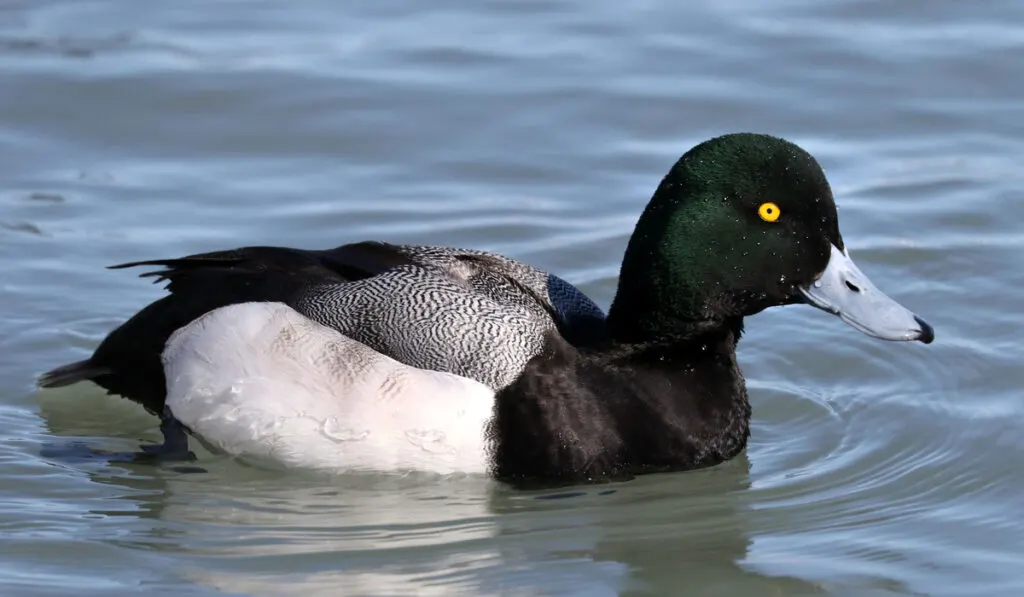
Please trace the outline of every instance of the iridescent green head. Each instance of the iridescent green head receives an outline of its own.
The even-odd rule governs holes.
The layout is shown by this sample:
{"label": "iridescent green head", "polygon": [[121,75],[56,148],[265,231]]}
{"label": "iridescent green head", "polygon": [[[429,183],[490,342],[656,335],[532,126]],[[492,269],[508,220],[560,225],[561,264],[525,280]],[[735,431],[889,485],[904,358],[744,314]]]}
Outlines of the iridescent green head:
{"label": "iridescent green head", "polygon": [[840,233],[833,195],[823,171],[811,155],[793,143],[766,134],[730,134],[701,143],[682,156],[664,178],[638,222],[624,257],[617,294],[607,320],[613,336],[637,340],[686,331],[696,326],[737,320],[772,306],[803,302],[833,312],[861,331],[884,339],[932,341],[934,334],[928,325],[876,289],[850,259]]}

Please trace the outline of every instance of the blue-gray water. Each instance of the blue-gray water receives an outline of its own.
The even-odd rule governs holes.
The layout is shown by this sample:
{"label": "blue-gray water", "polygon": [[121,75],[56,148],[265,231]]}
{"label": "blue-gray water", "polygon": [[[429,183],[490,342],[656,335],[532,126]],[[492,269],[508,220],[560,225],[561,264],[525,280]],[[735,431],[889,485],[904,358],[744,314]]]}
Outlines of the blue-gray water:
{"label": "blue-gray water", "polygon": [[[1024,3],[846,0],[652,2],[570,1],[200,2],[3,0],[0,6],[0,595],[234,595],[919,595],[1024,595],[1022,495],[1024,491],[1020,331],[1024,131]],[[544,500],[479,479],[362,478],[329,480],[260,471],[201,452],[206,475],[104,462],[78,446],[124,451],[158,437],[155,418],[89,385],[39,393],[33,379],[40,371],[86,356],[106,332],[162,292],[129,272],[103,270],[107,264],[253,244],[319,248],[370,238],[467,246],[500,251],[560,273],[608,306],[624,244],[649,194],[678,155],[700,140],[737,129],[776,133],[802,144],[823,162],[836,193],[845,240],[875,284],[935,324],[939,339],[932,346],[880,343],[807,306],[780,309],[751,318],[740,353],[754,405],[753,435],[744,456],[709,471],[647,477],[570,499]]]}

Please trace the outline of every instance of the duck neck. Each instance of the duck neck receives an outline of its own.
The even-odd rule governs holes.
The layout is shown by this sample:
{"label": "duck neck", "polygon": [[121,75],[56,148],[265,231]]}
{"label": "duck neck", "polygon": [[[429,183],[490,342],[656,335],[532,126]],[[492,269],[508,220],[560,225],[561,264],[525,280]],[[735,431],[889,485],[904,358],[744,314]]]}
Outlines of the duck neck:
{"label": "duck neck", "polygon": [[730,366],[735,363],[735,351],[742,332],[742,319],[730,319],[720,322],[705,320],[677,324],[671,331],[659,330],[653,333],[641,334],[634,331],[623,338],[619,335],[610,335],[606,344],[593,347],[590,352],[604,352],[620,355],[628,355],[627,360],[634,360],[639,363],[658,364],[652,368],[664,370],[665,375],[672,376],[679,370],[692,368],[696,362],[709,359],[721,362],[728,361]]}
{"label": "duck neck", "polygon": [[666,177],[638,221],[623,258],[616,295],[607,315],[608,332],[612,338],[621,342],[641,342],[656,341],[660,338],[685,338],[722,328],[735,331],[737,339],[742,330],[742,314],[740,298],[731,290],[729,268],[721,266],[717,248],[719,239],[687,233],[688,222],[708,218],[712,208],[710,200],[704,196],[681,193],[677,187],[686,183]]}

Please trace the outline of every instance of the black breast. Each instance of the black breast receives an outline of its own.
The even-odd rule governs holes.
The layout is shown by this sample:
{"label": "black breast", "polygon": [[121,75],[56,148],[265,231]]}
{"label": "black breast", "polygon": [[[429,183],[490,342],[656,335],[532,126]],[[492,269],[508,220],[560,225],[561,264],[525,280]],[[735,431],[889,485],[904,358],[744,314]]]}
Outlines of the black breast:
{"label": "black breast", "polygon": [[724,330],[689,338],[678,338],[651,344],[607,345],[579,351],[553,333],[547,336],[545,351],[531,360],[521,377],[496,395],[495,416],[488,431],[493,450],[495,476],[515,484],[553,484],[603,481],[648,472],[686,470],[718,464],[737,455],[745,446],[749,433],[750,408],[743,379],[735,361],[735,340],[732,333]]}

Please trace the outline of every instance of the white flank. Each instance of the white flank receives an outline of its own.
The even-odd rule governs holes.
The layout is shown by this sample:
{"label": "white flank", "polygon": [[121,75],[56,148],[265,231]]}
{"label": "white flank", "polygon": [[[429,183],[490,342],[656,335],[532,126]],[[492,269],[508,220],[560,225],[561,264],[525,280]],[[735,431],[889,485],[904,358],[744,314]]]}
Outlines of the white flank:
{"label": "white flank", "polygon": [[214,310],[173,333],[162,356],[167,382],[167,405],[174,416],[209,446],[246,460],[281,466],[342,473],[349,471],[406,471],[486,473],[488,466],[484,427],[492,415],[493,390],[476,381],[450,374],[418,369],[403,364],[329,328],[315,323],[282,303],[243,303]]}

